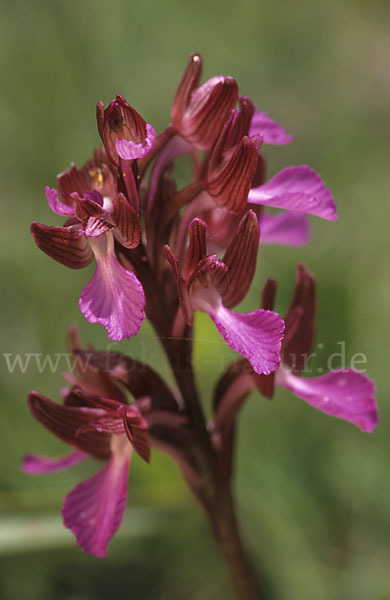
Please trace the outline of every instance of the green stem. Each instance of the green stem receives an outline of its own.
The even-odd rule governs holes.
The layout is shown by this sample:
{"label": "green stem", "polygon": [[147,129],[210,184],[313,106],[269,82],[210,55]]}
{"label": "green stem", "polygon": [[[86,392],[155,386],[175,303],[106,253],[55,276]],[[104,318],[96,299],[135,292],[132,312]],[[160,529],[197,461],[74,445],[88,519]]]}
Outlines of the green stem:
{"label": "green stem", "polygon": [[259,587],[253,568],[242,541],[231,491],[228,487],[223,490],[219,491],[215,502],[214,511],[208,515],[211,523],[215,538],[226,564],[230,577],[236,600],[261,600],[262,596]]}

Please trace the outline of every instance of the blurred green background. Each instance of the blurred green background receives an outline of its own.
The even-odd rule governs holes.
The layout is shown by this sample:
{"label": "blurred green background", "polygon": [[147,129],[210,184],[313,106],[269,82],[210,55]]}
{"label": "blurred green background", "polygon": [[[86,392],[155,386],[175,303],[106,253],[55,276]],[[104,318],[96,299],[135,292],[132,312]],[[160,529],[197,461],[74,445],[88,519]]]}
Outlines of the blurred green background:
{"label": "blurred green background", "polygon": [[[254,309],[263,280],[270,275],[280,281],[277,309],[283,313],[293,286],[295,264],[301,260],[316,274],[319,284],[319,317],[315,368],[325,368],[328,356],[345,340],[347,361],[358,351],[366,355],[368,372],[377,382],[381,421],[374,435],[365,435],[347,423],[322,415],[287,393],[279,392],[271,403],[253,394],[240,420],[236,488],[243,529],[255,563],[262,566],[276,600],[390,600],[389,558],[390,474],[388,345],[390,337],[387,309],[389,298],[389,197],[390,5],[387,0],[301,1],[291,2],[240,0],[142,2],[67,0],[1,1],[0,27],[1,69],[0,114],[2,136],[0,188],[2,201],[1,268],[1,322],[0,597],[6,600],[102,600],[125,597],[135,600],[217,600],[230,597],[223,566],[202,515],[170,460],[155,451],[150,467],[133,460],[126,521],[110,546],[109,558],[103,561],[82,555],[69,532],[62,528],[60,509],[64,495],[97,467],[91,461],[64,473],[38,478],[19,472],[20,457],[27,451],[58,455],[66,448],[30,418],[24,399],[31,388],[57,399],[64,363],[57,373],[39,372],[33,360],[24,374],[17,370],[9,374],[3,353],[66,353],[64,336],[68,322],[78,323],[85,341],[129,353],[157,365],[161,363],[158,343],[146,323],[137,338],[109,346],[103,328],[89,325],[78,311],[77,297],[91,273],[67,270],[38,251],[28,231],[31,221],[60,224],[45,203],[44,185],[55,186],[55,176],[73,161],[82,165],[98,142],[94,106],[100,98],[106,103],[119,91],[160,131],[168,122],[172,97],[191,50],[203,53],[206,77],[221,73],[237,77],[241,91],[295,136],[288,147],[267,149],[270,175],[289,164],[309,164],[322,174],[338,202],[340,220],[334,224],[312,218],[314,242],[304,249],[262,248],[258,277],[243,309]],[[234,357],[205,318],[196,322],[196,368],[206,403],[210,400],[216,373]]]}

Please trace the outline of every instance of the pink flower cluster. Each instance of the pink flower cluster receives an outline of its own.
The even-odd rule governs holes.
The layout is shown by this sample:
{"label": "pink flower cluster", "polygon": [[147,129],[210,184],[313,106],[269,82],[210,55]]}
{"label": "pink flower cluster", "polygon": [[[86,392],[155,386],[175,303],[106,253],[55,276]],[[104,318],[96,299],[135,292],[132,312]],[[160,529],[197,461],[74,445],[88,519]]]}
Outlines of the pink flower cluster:
{"label": "pink flower cluster", "polygon": [[[174,98],[170,125],[159,135],[120,94],[105,109],[100,101],[97,106],[97,125],[103,143],[81,169],[73,165],[58,177],[58,190],[45,188],[49,207],[66,221],[63,225],[52,227],[33,222],[31,230],[38,248],[68,268],[81,269],[96,260],[96,272],[81,293],[79,308],[90,323],[101,323],[113,341],[137,335],[146,314],[161,339],[179,387],[172,390],[152,368],[120,354],[85,351],[73,331],[71,347],[83,365],[76,377],[68,376],[70,384],[60,405],[33,391],[28,398],[33,417],[74,449],[67,458],[45,459],[32,455],[26,456],[22,468],[31,473],[45,473],[67,467],[90,455],[108,462],[101,472],[77,486],[66,498],[63,511],[65,525],[73,531],[84,552],[105,557],[108,543],[118,528],[126,505],[127,477],[132,450],[148,461],[151,443],[174,456],[198,499],[207,507],[207,498],[193,445],[204,413],[188,390],[186,367],[191,362],[192,328],[196,310],[209,315],[223,339],[241,357],[221,376],[215,390],[213,418],[202,433],[208,436],[218,478],[230,478],[234,421],[248,393],[254,389],[270,398],[276,385],[283,387],[321,411],[353,423],[363,431],[372,431],[378,419],[372,381],[351,369],[336,371],[312,380],[298,377],[314,341],[316,290],[315,279],[303,265],[297,267],[297,281],[290,306],[283,320],[273,309],[277,283],[269,279],[264,287],[262,306],[246,314],[231,310],[246,297],[254,276],[258,252],[261,244],[304,245],[310,240],[308,214],[332,221],[337,219],[334,199],[320,176],[308,166],[289,166],[267,181],[264,149],[267,144],[284,145],[293,138],[277,123],[255,107],[251,100],[239,94],[237,82],[231,77],[217,76],[200,85],[202,63],[200,55],[192,54]],[[175,179],[175,159],[188,155],[192,170],[189,184],[177,190]]]}

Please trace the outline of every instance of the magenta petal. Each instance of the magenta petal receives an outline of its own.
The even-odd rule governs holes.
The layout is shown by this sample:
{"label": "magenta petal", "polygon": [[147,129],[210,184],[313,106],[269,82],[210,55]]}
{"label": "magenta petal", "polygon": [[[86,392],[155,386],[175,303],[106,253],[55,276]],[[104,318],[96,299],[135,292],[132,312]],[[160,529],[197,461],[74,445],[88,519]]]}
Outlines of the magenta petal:
{"label": "magenta petal", "polygon": [[64,216],[70,217],[75,215],[75,208],[67,205],[60,201],[58,196],[58,192],[54,189],[50,188],[47,185],[45,189],[47,201],[51,209],[54,212],[59,215]]}
{"label": "magenta petal", "polygon": [[375,387],[372,381],[365,375],[352,369],[336,370],[322,376],[312,379],[305,379],[292,374],[289,370],[284,369],[277,373],[276,383],[289,390],[315,408],[327,414],[350,422],[365,432],[372,432],[378,421],[378,412],[375,397]]}
{"label": "magenta petal", "polygon": [[251,121],[249,132],[249,136],[260,135],[263,139],[263,143],[278,145],[288,144],[292,140],[293,136],[286,134],[284,128],[276,122],[271,119],[266,113],[255,108],[254,114]]}
{"label": "magenta petal", "polygon": [[304,165],[295,167],[288,167],[282,170],[266,183],[249,191],[248,201],[251,203],[270,206],[298,212],[306,213],[318,216],[328,220],[335,220],[338,218],[336,214],[336,207],[332,195],[321,178],[314,170],[307,166]]}
{"label": "magenta petal", "polygon": [[130,337],[137,334],[145,317],[143,309],[145,305],[145,298],[143,289],[141,284],[133,273],[125,269],[118,261],[114,252],[97,256],[96,273],[82,292],[79,302],[80,309],[89,322],[102,324],[107,330],[110,339],[117,340]]}
{"label": "magenta petal", "polygon": [[310,240],[310,228],[307,216],[301,213],[287,211],[283,211],[276,214],[262,213],[260,221],[260,243],[265,244],[295,246],[302,246],[307,244]]}
{"label": "magenta petal", "polygon": [[87,456],[83,451],[76,450],[67,455],[56,458],[43,457],[33,454],[29,454],[25,455],[22,461],[21,468],[24,472],[31,474],[44,474],[56,472],[66,469],[80,462]]}
{"label": "magenta petal", "polygon": [[122,138],[116,138],[115,146],[118,154],[123,160],[134,160],[147,155],[152,149],[155,143],[156,135],[154,128],[150,124],[146,124],[146,135],[144,143],[138,143]]}
{"label": "magenta petal", "polygon": [[114,452],[108,464],[99,472],[87,480],[77,485],[68,495],[65,499],[63,507],[63,513],[64,525],[72,531],[76,537],[77,542],[85,553],[99,557],[106,557],[108,544],[118,529],[122,520],[127,500],[127,484],[131,453],[131,449],[126,439],[128,451]]}
{"label": "magenta petal", "polygon": [[276,312],[260,309],[250,313],[235,313],[221,305],[216,311],[209,314],[220,333],[230,347],[248,359],[257,374],[268,374],[278,368],[280,361],[280,351],[284,328],[284,322]]}

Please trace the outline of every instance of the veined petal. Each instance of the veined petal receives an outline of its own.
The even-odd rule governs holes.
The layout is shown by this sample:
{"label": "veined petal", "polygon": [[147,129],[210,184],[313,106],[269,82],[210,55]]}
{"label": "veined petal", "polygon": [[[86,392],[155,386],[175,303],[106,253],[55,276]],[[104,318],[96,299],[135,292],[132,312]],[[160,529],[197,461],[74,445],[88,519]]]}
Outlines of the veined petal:
{"label": "veined petal", "polygon": [[190,100],[191,94],[198,85],[202,69],[202,59],[200,55],[196,53],[192,53],[189,58],[188,64],[179,85],[174,98],[171,113],[172,121],[175,126],[180,125],[183,115]]}
{"label": "veined petal", "polygon": [[200,219],[196,218],[191,221],[189,228],[189,242],[184,265],[182,271],[182,277],[186,280],[190,277],[200,262],[206,255],[207,251],[206,240],[207,224]]}
{"label": "veined petal", "polygon": [[289,367],[293,368],[295,373],[303,370],[311,353],[315,334],[316,308],[316,282],[314,277],[304,265],[298,263],[296,271],[296,283],[291,302],[287,312],[284,317],[286,325],[286,329],[282,347],[283,362]]}
{"label": "veined petal", "polygon": [[281,368],[276,375],[276,384],[283,387],[315,408],[327,414],[350,422],[356,426],[364,432],[372,432],[378,422],[378,412],[375,397],[375,387],[372,381],[365,375],[352,369],[336,370],[322,376],[312,379],[307,379],[296,376],[287,368]]}
{"label": "veined petal", "polygon": [[58,262],[72,269],[79,269],[87,266],[93,261],[93,255],[90,246],[79,225],[66,227],[47,226],[34,222],[31,224],[31,232],[38,247],[49,256]]}
{"label": "veined petal", "polygon": [[174,124],[180,134],[193,144],[198,150],[210,150],[218,137],[238,99],[238,85],[232,77],[216,76],[208,80],[203,84],[192,92],[189,102],[182,116],[179,126]]}
{"label": "veined petal", "polygon": [[268,374],[278,368],[280,361],[280,351],[284,328],[284,322],[276,312],[260,309],[250,313],[235,313],[224,307],[221,301],[211,297],[209,289],[197,293],[193,300],[193,307],[209,314],[221,335],[231,348],[249,360],[255,372],[259,374]]}
{"label": "veined petal", "polygon": [[263,143],[278,145],[288,144],[292,140],[293,136],[287,134],[282,126],[273,120],[265,113],[256,108],[255,109],[251,122],[248,136],[259,135],[263,138]]}
{"label": "veined petal", "polygon": [[94,217],[89,217],[84,227],[84,233],[87,238],[96,238],[101,236],[108,231],[113,228],[113,224],[107,219],[102,218],[98,216]]}
{"label": "veined petal", "polygon": [[205,288],[212,286],[218,289],[218,284],[227,272],[229,267],[215,255],[207,255],[200,261],[188,280],[187,284],[190,290],[194,292],[193,285],[197,281]]}
{"label": "veined petal", "polygon": [[75,450],[68,455],[55,458],[44,457],[33,454],[29,454],[25,455],[22,461],[21,468],[25,473],[34,474],[44,474],[56,472],[64,470],[80,462],[86,458],[87,454],[79,450]]}
{"label": "veined petal", "polygon": [[241,302],[246,295],[252,282],[256,267],[258,247],[259,245],[259,230],[257,218],[253,211],[248,211],[243,217],[227,250],[223,258],[223,262],[229,269],[220,275],[216,281],[224,305],[230,308]]}
{"label": "veined petal", "polygon": [[114,231],[114,235],[122,245],[128,248],[134,248],[138,246],[140,241],[141,229],[139,217],[134,207],[129,202],[121,192],[114,201],[112,217],[115,223],[116,227]]}
{"label": "veined petal", "polygon": [[47,185],[45,189],[46,197],[47,201],[51,210],[57,214],[62,216],[66,216],[70,217],[75,215],[75,208],[67,205],[60,201],[59,199],[57,190],[50,188]]}
{"label": "veined petal", "polygon": [[48,398],[35,392],[30,392],[28,399],[29,407],[34,418],[61,440],[84,452],[91,454],[97,458],[104,459],[110,457],[109,437],[108,435],[95,432],[90,432],[80,435],[76,435],[79,429],[90,421],[99,418],[105,412],[99,409],[86,407],[66,406],[53,402]]}
{"label": "veined petal", "polygon": [[303,165],[295,167],[288,167],[282,170],[266,183],[249,191],[248,201],[251,203],[270,206],[283,209],[310,214],[321,217],[328,220],[335,220],[338,218],[336,214],[336,207],[331,192],[325,185],[322,179],[314,170],[307,166]]}
{"label": "veined petal", "polygon": [[258,155],[256,147],[248,137],[243,137],[239,144],[232,151],[229,158],[222,167],[214,170],[214,172],[209,173],[205,181],[205,187],[207,191],[218,205],[222,206],[228,211],[234,214],[242,214],[247,205],[248,195],[250,189],[256,172],[258,160]]}
{"label": "veined petal", "polygon": [[88,192],[82,197],[76,192],[72,193],[71,196],[76,205],[76,217],[85,224],[90,217],[99,217],[103,219],[108,216],[104,208],[104,201],[103,196],[96,190],[93,192]]}
{"label": "veined petal", "polygon": [[248,98],[240,96],[239,101],[240,108],[232,110],[229,117],[210,154],[209,161],[209,170],[213,171],[223,159],[225,153],[235,146],[239,144],[244,136],[248,136],[249,126],[253,115],[254,107],[252,101]]}
{"label": "veined petal", "polygon": [[116,138],[115,145],[118,155],[125,160],[134,160],[147,155],[153,148],[156,138],[156,134],[152,125],[146,123],[146,132],[145,141],[137,143],[131,140]]}
{"label": "veined petal", "polygon": [[125,407],[123,406],[118,409],[118,413],[122,416],[124,426],[127,437],[134,449],[146,462],[150,462],[150,443],[148,429],[148,425],[145,419],[135,410],[131,407]]}
{"label": "veined petal", "polygon": [[114,252],[112,233],[109,232],[97,239],[89,239],[96,257],[96,270],[94,276],[82,292],[79,302],[80,309],[89,322],[102,324],[107,330],[110,339],[117,340],[130,337],[137,334],[145,317],[143,309],[145,305],[145,298],[143,289],[141,284],[133,273],[127,270],[119,263]]}
{"label": "veined petal", "polygon": [[283,211],[276,214],[262,213],[260,220],[260,243],[274,245],[301,246],[306,245],[310,240],[310,228],[308,220],[305,214],[289,211]]}
{"label": "veined petal", "polygon": [[131,453],[131,448],[125,436],[120,436],[116,441],[117,445],[122,444],[120,450],[113,449],[112,457],[104,469],[85,481],[77,485],[65,499],[63,509],[64,525],[72,531],[76,537],[77,542],[85,553],[99,557],[106,557],[108,544],[118,529],[122,520],[127,500],[127,484]]}

